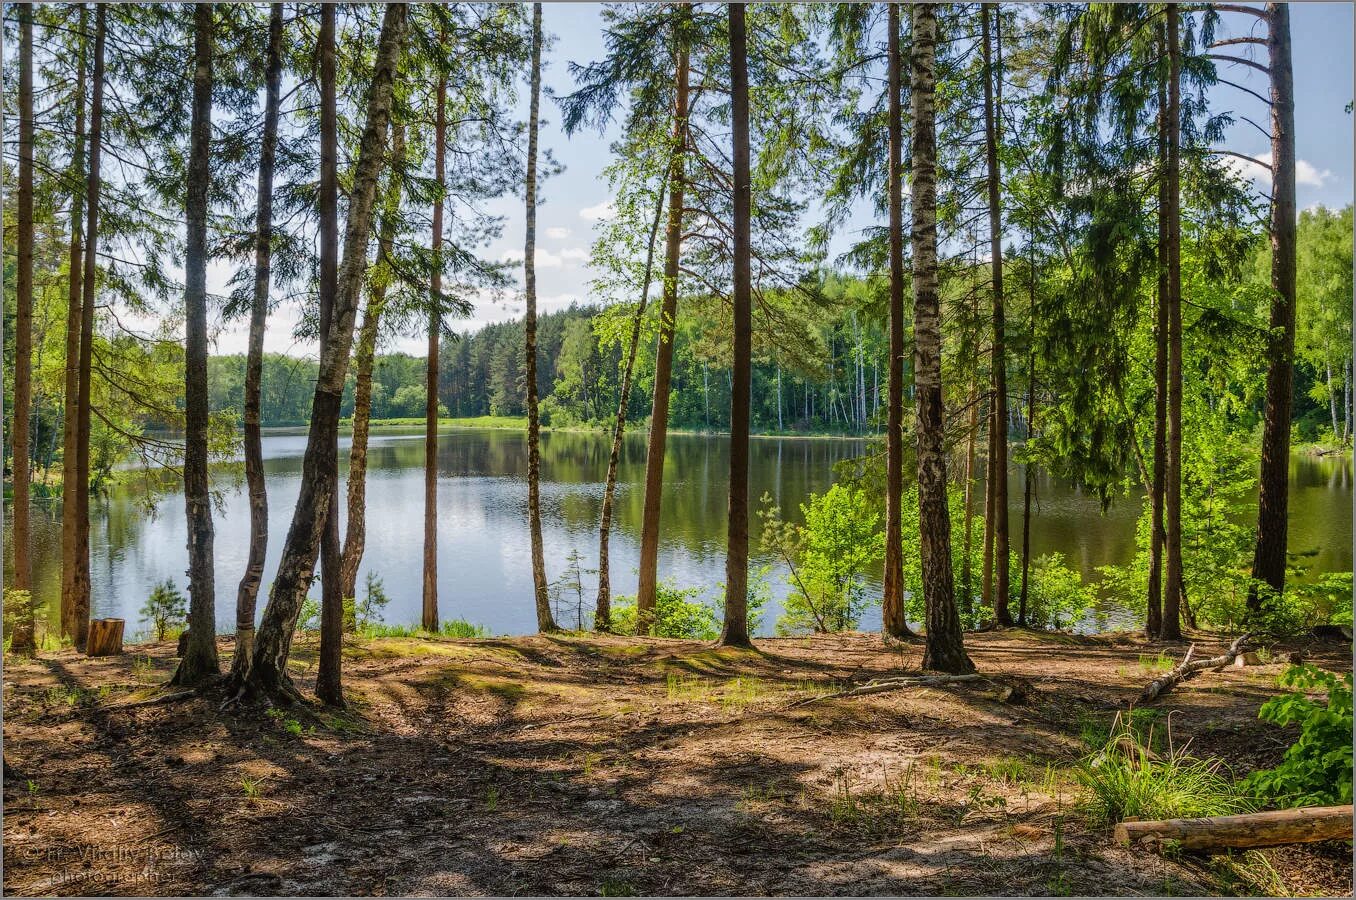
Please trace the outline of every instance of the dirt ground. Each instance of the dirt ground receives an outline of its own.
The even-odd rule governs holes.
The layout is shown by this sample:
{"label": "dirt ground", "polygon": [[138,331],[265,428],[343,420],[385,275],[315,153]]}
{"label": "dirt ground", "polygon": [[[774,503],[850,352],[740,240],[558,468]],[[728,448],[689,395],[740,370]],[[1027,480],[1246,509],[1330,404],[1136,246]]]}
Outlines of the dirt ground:
{"label": "dirt ground", "polygon": [[[1023,703],[1001,702],[994,684],[983,681],[794,705],[797,701],[885,674],[918,669],[921,644],[886,646],[878,634],[758,640],[755,652],[718,651],[694,642],[566,635],[494,639],[381,639],[349,647],[344,677],[352,708],[339,715],[315,707],[221,711],[219,695],[122,710],[117,705],[152,696],[173,670],[173,644],[137,646],[121,657],[89,661],[68,650],[32,661],[4,660],[4,890],[6,894],[742,895],[970,895],[1343,894],[1351,893],[1350,845],[1315,845],[1226,858],[1165,857],[1113,847],[1108,829],[1083,814],[1072,766],[1151,677],[1159,651],[1178,659],[1185,646],[1150,646],[1129,635],[1088,638],[1007,631],[966,636],[979,671],[1030,685]],[[1280,663],[1205,674],[1163,699],[1159,723],[1196,755],[1224,758],[1236,774],[1277,761],[1292,736],[1257,721],[1258,705],[1274,692]],[[1349,646],[1306,647],[1311,660],[1335,669],[1350,667]],[[294,650],[295,678],[305,692],[314,683],[314,645]],[[1216,651],[1218,642],[1200,637],[1196,654]]]}

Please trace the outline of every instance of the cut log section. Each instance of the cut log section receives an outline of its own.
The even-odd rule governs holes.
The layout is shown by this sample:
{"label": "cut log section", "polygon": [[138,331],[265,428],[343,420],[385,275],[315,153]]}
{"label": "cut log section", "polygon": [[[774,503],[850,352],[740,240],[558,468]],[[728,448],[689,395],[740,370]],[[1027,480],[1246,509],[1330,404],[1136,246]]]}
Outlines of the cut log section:
{"label": "cut log section", "polygon": [[1312,807],[1257,813],[1201,818],[1148,821],[1125,821],[1115,827],[1114,837],[1117,843],[1128,846],[1150,844],[1160,848],[1166,845],[1185,850],[1196,851],[1270,847],[1338,839],[1351,840],[1353,833],[1353,805],[1324,807]]}
{"label": "cut log section", "polygon": [[1224,668],[1231,665],[1241,652],[1245,651],[1249,634],[1245,633],[1236,639],[1225,654],[1215,657],[1193,661],[1194,643],[1188,650],[1182,662],[1166,674],[1150,682],[1144,689],[1138,699],[1139,704],[1149,703],[1161,697],[1172,690],[1180,683],[1194,677],[1204,671]]}
{"label": "cut log section", "polygon": [[124,632],[125,620],[114,618],[91,620],[87,640],[87,655],[91,657],[100,657],[120,655],[123,651],[122,645]]}

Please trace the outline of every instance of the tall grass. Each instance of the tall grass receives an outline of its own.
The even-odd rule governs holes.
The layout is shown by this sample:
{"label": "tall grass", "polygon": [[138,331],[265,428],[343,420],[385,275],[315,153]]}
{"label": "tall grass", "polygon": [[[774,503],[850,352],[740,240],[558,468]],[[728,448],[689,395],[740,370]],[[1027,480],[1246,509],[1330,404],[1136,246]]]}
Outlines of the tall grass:
{"label": "tall grass", "polygon": [[1085,758],[1076,769],[1078,780],[1089,791],[1083,809],[1094,820],[1106,823],[1122,821],[1127,818],[1160,819],[1221,815],[1246,811],[1252,808],[1252,802],[1238,790],[1222,761],[1188,756],[1187,747],[1175,748],[1169,732],[1162,754],[1153,751],[1153,725],[1145,737],[1118,716],[1105,747]]}
{"label": "tall grass", "polygon": [[460,638],[481,638],[489,636],[489,629],[457,618],[442,623],[436,635],[418,626],[380,623],[371,623],[363,625],[358,629],[359,634],[366,638],[426,638],[437,636]]}

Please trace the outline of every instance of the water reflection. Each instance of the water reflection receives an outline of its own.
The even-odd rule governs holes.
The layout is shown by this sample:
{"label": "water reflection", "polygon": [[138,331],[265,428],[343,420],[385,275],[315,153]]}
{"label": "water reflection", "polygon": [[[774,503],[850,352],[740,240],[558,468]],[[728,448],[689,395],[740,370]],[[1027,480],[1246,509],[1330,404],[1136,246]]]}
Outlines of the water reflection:
{"label": "water reflection", "polygon": [[[442,617],[462,617],[501,633],[520,633],[535,628],[526,523],[525,436],[510,430],[454,430],[442,435],[439,457],[439,591]],[[148,512],[143,483],[123,484],[91,506],[93,614],[139,620],[139,609],[154,582],[169,578],[184,586],[187,560],[182,493],[168,493]],[[680,584],[716,588],[723,580],[729,442],[721,436],[671,435],[667,454],[660,571]],[[393,600],[385,615],[390,622],[416,622],[420,607],[423,449],[421,432],[381,432],[372,438],[369,456],[368,539],[363,569],[381,575]],[[586,568],[596,567],[597,526],[608,453],[607,437],[594,433],[552,432],[542,435],[542,495],[545,550],[550,574],[559,575],[572,551],[578,551]],[[1088,578],[1102,565],[1125,562],[1133,553],[1138,500],[1119,500],[1103,515],[1098,502],[1042,474],[1037,477],[1032,536],[1033,554],[1059,552]],[[1350,457],[1297,457],[1292,461],[1291,548],[1317,551],[1312,562],[1319,571],[1351,570],[1352,471]],[[862,454],[864,441],[846,439],[757,438],[751,442],[751,493],[756,499],[769,492],[790,516],[807,495],[831,485],[835,463]],[[239,474],[228,467],[217,472],[216,553],[218,624],[232,623],[235,589],[246,559],[249,513]],[[644,435],[628,436],[621,461],[612,548],[613,590],[620,595],[635,591],[638,531],[643,505]],[[264,437],[272,535],[265,579],[273,572],[298,491],[305,434],[283,432]],[[53,616],[59,591],[60,505],[36,505],[33,524],[35,593]],[[1010,473],[1012,535],[1019,542],[1023,474],[1019,468]],[[786,593],[780,573],[773,573],[774,596]],[[878,610],[863,621],[863,628],[879,627]],[[594,590],[594,574],[585,572],[586,595]],[[760,522],[753,521],[752,545],[757,549]],[[764,619],[766,631],[778,613],[773,608]]]}

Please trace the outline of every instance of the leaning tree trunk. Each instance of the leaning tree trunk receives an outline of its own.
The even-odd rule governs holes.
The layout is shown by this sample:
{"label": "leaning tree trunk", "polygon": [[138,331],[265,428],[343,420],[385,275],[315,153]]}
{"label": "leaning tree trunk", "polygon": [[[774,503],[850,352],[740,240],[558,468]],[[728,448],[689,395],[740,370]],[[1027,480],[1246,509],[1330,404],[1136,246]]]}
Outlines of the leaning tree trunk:
{"label": "leaning tree trunk", "polygon": [[99,4],[96,8],[96,23],[89,141],[90,149],[86,201],[87,216],[83,263],[76,438],[76,477],[73,486],[77,506],[74,560],[71,636],[76,650],[85,651],[89,626],[91,599],[89,529],[90,450],[92,395],[92,350],[97,280],[98,222],[101,185],[100,173],[105,62],[104,57],[107,26],[107,7]]}
{"label": "leaning tree trunk", "polygon": [[889,299],[889,353],[887,387],[886,541],[883,580],[883,628],[887,634],[899,638],[912,636],[904,611],[902,524],[903,462],[904,300],[903,148],[902,69],[898,4],[888,4],[888,109],[889,155],[887,175],[890,228],[889,239],[890,292]]}
{"label": "leaning tree trunk", "polygon": [[426,364],[425,432],[422,599],[421,624],[426,631],[435,632],[439,629],[438,601],[437,532],[437,499],[439,347],[441,331],[442,259],[445,177],[447,76],[440,73],[437,89],[435,120],[435,178],[438,188],[432,214],[431,251],[435,266],[431,275],[428,320],[428,344]]}
{"label": "leaning tree trunk", "polygon": [[1158,638],[1162,630],[1162,583],[1163,557],[1166,541],[1164,527],[1167,439],[1167,401],[1168,251],[1169,205],[1167,171],[1167,87],[1165,76],[1159,83],[1159,149],[1157,275],[1154,378],[1155,382],[1155,401],[1151,498],[1150,565],[1147,588],[1146,634],[1152,639]]}
{"label": "leaning tree trunk", "polygon": [[1293,77],[1288,3],[1267,3],[1272,142],[1271,277],[1273,293],[1269,322],[1271,335],[1264,412],[1257,529],[1248,606],[1249,612],[1260,610],[1266,591],[1278,593],[1284,589],[1288,516],[1288,482],[1296,305],[1296,166]]}
{"label": "leaning tree trunk", "polygon": [[526,181],[526,224],[524,269],[526,305],[525,332],[529,464],[528,468],[531,559],[538,629],[542,632],[553,632],[559,630],[551,611],[545,567],[540,505],[540,464],[536,332],[536,284],[535,261],[539,111],[541,83],[542,12],[541,3],[533,3],[533,13],[531,86]]}
{"label": "leaning tree trunk", "polygon": [[655,211],[650,230],[639,304],[632,318],[630,338],[620,388],[617,414],[610,451],[600,518],[598,589],[594,621],[594,630],[605,633],[611,631],[611,597],[609,544],[618,467],[622,448],[635,364],[644,317],[648,304],[658,228],[664,211],[664,192],[668,179],[667,169],[656,194]]}
{"label": "leaning tree trunk", "polygon": [[[31,479],[30,465],[33,281],[33,161],[34,139],[33,104],[33,6],[23,4],[17,8],[20,21],[19,164],[17,211],[17,249],[14,393],[12,429],[12,486],[14,574],[13,589],[22,592],[31,592],[29,483]],[[24,600],[13,625],[11,647],[16,653],[31,654],[34,650],[33,606],[29,597]]]}
{"label": "leaning tree trunk", "polygon": [[[75,497],[75,487],[78,477],[77,459],[81,321],[82,317],[82,284],[84,191],[79,188],[72,191],[68,269],[69,279],[65,331],[64,384],[63,408],[62,509],[60,630],[63,636],[73,636],[75,632],[75,602],[77,587],[78,504]],[[77,40],[79,48],[76,61],[75,128],[70,176],[72,185],[83,185],[85,174],[85,116],[86,66],[84,37],[87,29],[87,5],[81,3]]]}
{"label": "leaning tree trunk", "polygon": [[994,13],[994,42],[1001,41],[997,4],[988,3],[981,6],[981,41],[985,75],[984,88],[990,251],[991,255],[992,325],[991,369],[993,398],[991,423],[993,455],[992,513],[994,517],[994,567],[993,604],[995,619],[999,625],[1012,625],[1012,619],[1008,607],[1010,584],[1010,550],[1007,483],[1007,404],[1001,203],[1001,172],[998,153],[999,129],[997,108],[1001,103],[1001,87],[996,89],[995,82],[1001,85],[1001,43],[996,59],[991,55],[989,18],[990,10]]}
{"label": "leaning tree trunk", "polygon": [[733,207],[733,364],[730,407],[730,460],[724,621],[719,643],[723,646],[750,646],[747,610],[749,524],[749,463],[751,386],[752,277],[751,266],[751,182],[746,20],[744,3],[729,3],[728,7],[730,38]]}
{"label": "leaning tree trunk", "polygon": [[945,423],[942,388],[941,337],[937,243],[937,170],[935,109],[937,23],[936,8],[929,4],[913,5],[913,37],[911,98],[913,129],[912,240],[914,267],[914,308],[917,459],[920,519],[920,551],[927,632],[923,668],[958,674],[974,669],[963,647],[961,627],[954,600],[945,454],[943,443]]}
{"label": "leaning tree trunk", "polygon": [[1169,60],[1167,160],[1168,238],[1168,310],[1167,334],[1168,352],[1167,411],[1167,444],[1165,478],[1165,591],[1161,638],[1168,640],[1181,639],[1180,613],[1181,584],[1183,579],[1181,530],[1182,442],[1182,345],[1181,322],[1180,237],[1180,79],[1181,47],[1179,37],[1179,13],[1176,4],[1167,4],[1167,36]]}
{"label": "leaning tree trunk", "polygon": [[347,522],[341,562],[341,592],[344,597],[356,597],[357,575],[365,549],[365,508],[367,457],[370,422],[372,379],[376,347],[389,279],[389,259],[392,255],[400,202],[400,172],[404,167],[404,126],[396,120],[391,127],[391,170],[384,200],[378,238],[377,261],[368,275],[369,294],[354,355],[356,369],[352,432],[347,483]]}
{"label": "leaning tree trunk", "polygon": [[366,114],[351,190],[342,269],[340,273],[329,337],[322,347],[306,453],[303,458],[300,491],[275,578],[257,635],[254,657],[238,688],[239,696],[258,694],[292,700],[299,697],[286,671],[286,661],[298,615],[311,581],[325,523],[325,512],[336,489],[334,478],[340,405],[348,366],[359,294],[364,276],[377,182],[383,162],[385,140],[391,112],[394,74],[403,44],[407,11],[406,4],[390,4],[385,8],[372,77],[367,93]]}
{"label": "leaning tree trunk", "polygon": [[680,42],[676,51],[676,85],[673,140],[669,174],[669,206],[666,228],[666,257],[658,343],[656,354],[651,416],[648,440],[637,596],[637,634],[647,634],[652,626],[657,598],[657,564],[666,444],[681,252],[684,199],[684,154],[686,149],[689,88],[689,58],[686,46]]}
{"label": "leaning tree trunk", "polygon": [[185,315],[185,415],[184,482],[189,563],[190,623],[188,643],[171,683],[191,687],[219,673],[215,623],[214,534],[208,473],[209,406],[207,376],[208,347],[206,282],[207,252],[207,220],[211,171],[210,165],[213,65],[213,4],[194,5],[194,73],[189,155],[186,174]]}
{"label": "leaning tree trunk", "polygon": [[253,648],[256,602],[266,560],[268,533],[268,508],[261,433],[261,397],[264,342],[269,300],[272,230],[272,198],[279,114],[282,64],[283,4],[273,3],[270,12],[268,47],[266,53],[266,95],[256,203],[255,273],[250,321],[245,378],[243,412],[245,470],[250,511],[250,542],[245,572],[238,587],[236,610],[236,639],[232,672],[245,672]]}
{"label": "leaning tree trunk", "polygon": [[[318,269],[319,319],[319,338],[323,357],[334,335],[334,319],[337,307],[338,271],[338,194],[337,173],[338,147],[336,64],[336,5],[322,6],[318,53],[320,92],[320,166],[317,204],[320,238]],[[324,475],[329,487],[322,508],[320,645],[316,689],[317,697],[327,705],[343,706],[342,682],[343,599],[340,581],[340,550],[338,528],[338,427],[325,437],[328,444]],[[347,355],[349,347],[346,341],[342,351]],[[362,250],[365,261],[366,245]]]}

